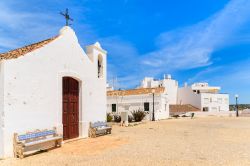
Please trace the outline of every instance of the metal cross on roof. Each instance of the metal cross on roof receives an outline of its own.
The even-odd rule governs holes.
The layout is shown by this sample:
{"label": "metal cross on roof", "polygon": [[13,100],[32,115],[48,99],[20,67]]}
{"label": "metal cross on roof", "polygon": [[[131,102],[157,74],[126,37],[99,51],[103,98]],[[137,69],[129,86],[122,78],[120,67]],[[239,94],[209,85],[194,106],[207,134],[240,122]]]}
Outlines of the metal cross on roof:
{"label": "metal cross on roof", "polygon": [[68,8],[66,8],[65,13],[61,12],[59,13],[64,16],[66,21],[66,26],[70,25],[69,24],[69,20],[72,21],[74,20],[71,18],[70,18],[68,10]]}

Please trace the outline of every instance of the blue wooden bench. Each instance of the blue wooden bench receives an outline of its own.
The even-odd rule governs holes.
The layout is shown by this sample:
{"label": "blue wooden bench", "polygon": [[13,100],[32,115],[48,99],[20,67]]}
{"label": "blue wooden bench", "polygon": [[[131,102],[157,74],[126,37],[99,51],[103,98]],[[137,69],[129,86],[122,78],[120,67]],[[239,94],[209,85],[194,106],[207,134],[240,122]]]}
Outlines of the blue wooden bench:
{"label": "blue wooden bench", "polygon": [[36,152],[41,150],[45,150],[54,147],[60,147],[62,142],[62,136],[58,135],[56,131],[56,128],[51,129],[53,130],[36,130],[32,132],[28,132],[25,134],[20,134],[14,133],[13,148],[14,152],[14,156],[19,158],[23,158],[24,157],[24,153],[29,152]]}
{"label": "blue wooden bench", "polygon": [[111,134],[112,127],[107,124],[107,122],[102,122],[98,121],[98,122],[91,123],[90,121],[89,133],[89,137],[93,138],[97,136],[98,135]]}

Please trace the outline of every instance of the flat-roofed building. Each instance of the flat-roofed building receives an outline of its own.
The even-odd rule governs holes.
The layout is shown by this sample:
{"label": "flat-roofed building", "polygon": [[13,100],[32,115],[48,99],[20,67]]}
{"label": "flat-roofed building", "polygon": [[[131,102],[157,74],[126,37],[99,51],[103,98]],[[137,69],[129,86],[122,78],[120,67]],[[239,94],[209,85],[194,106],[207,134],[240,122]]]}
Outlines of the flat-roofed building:
{"label": "flat-roofed building", "polygon": [[165,119],[169,117],[169,105],[166,93],[164,92],[166,91],[164,87],[157,87],[155,88],[144,88],[125,90],[117,90],[107,91],[107,112],[110,113],[118,114],[125,111],[129,112],[130,115],[132,111],[141,110],[147,112],[145,119],[150,120],[152,120],[153,114],[153,107],[154,109],[155,120]]}
{"label": "flat-roofed building", "polygon": [[221,88],[216,86],[211,86],[210,87],[208,83],[196,83],[189,86],[185,85],[184,87],[178,88],[178,104],[190,104],[198,108],[202,111],[207,112],[212,112],[229,111],[229,95],[224,93],[219,92]]}
{"label": "flat-roofed building", "polygon": [[[172,109],[175,113],[177,109],[173,109],[171,108],[183,108],[183,105],[190,105],[194,107],[199,109],[200,111],[209,112],[216,112],[229,111],[229,94],[221,93],[220,94],[221,87],[215,86],[211,86],[207,83],[195,83],[190,86],[189,87],[186,83],[183,88],[178,86],[178,81],[172,79],[171,75],[164,75],[164,78],[161,80],[157,80],[152,77],[145,77],[141,83],[140,87],[138,88],[149,88],[164,87],[165,89],[165,93],[167,96],[169,103],[172,107],[170,107],[170,114]],[[191,109],[185,108],[187,109],[180,109],[183,110],[187,110],[186,112]]]}

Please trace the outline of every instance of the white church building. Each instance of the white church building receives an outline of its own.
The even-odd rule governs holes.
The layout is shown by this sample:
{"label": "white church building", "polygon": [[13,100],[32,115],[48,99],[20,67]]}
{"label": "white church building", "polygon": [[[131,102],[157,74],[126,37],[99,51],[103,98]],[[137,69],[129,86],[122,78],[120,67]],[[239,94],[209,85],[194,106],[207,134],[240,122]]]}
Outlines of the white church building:
{"label": "white church building", "polygon": [[86,47],[86,53],[82,48],[79,43],[74,31],[69,27],[65,26],[60,31],[58,36],[5,53],[0,54],[0,158],[11,156],[13,155],[13,133],[23,133],[38,129],[51,129],[55,126],[59,133],[63,135],[64,140],[76,138],[83,138],[88,137],[89,122],[102,121],[106,121],[106,52],[102,48],[98,42],[92,45]]}

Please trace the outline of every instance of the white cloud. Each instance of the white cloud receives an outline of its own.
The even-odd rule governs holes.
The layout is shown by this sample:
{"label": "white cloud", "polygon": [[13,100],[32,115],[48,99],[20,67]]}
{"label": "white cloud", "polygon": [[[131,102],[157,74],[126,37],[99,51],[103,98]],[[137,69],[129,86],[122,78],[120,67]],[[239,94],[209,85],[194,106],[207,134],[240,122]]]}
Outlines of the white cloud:
{"label": "white cloud", "polygon": [[[244,23],[250,22],[250,12],[248,11],[250,7],[250,1],[246,0],[232,0],[220,11],[207,19],[194,25],[180,29],[176,29],[171,31],[160,34],[156,39],[157,50],[148,53],[144,55],[139,55],[135,47],[134,46],[119,39],[114,40],[109,38],[109,41],[102,41],[102,43],[109,43],[104,47],[109,50],[111,57],[110,70],[120,72],[112,74],[122,76],[120,79],[124,77],[131,78],[130,82],[134,82],[135,86],[138,80],[146,76],[151,76],[156,77],[164,73],[209,66],[213,63],[211,59],[213,52],[220,48],[230,44],[231,40],[240,29]],[[200,72],[195,78],[188,80],[191,82],[202,75]],[[216,69],[212,68],[202,72],[210,72]]]}
{"label": "white cloud", "polygon": [[[238,32],[244,23],[249,22],[250,15],[249,11],[250,5],[250,1],[246,0],[232,0],[220,11],[207,19],[194,25],[184,28],[174,30],[160,34],[156,39],[157,50],[148,53],[144,55],[139,55],[135,47],[131,44],[119,41],[110,41],[107,47],[112,55],[117,55],[117,57],[112,57],[112,60],[118,58],[118,60],[111,62],[110,66],[112,66],[112,71],[118,71],[123,77],[132,79],[129,81],[132,82],[136,85],[138,80],[145,76],[158,76],[164,73],[209,66],[213,63],[211,59],[213,52],[220,48],[225,46],[231,42],[236,40],[229,40],[235,37],[235,33]],[[210,68],[200,73],[194,78],[188,81],[191,82],[196,79],[199,79],[202,75],[219,69],[218,67],[216,68]],[[137,68],[137,70],[131,70],[131,68]]]}
{"label": "white cloud", "polygon": [[187,27],[182,29],[174,30],[169,32],[163,33],[158,37],[156,42],[159,47],[159,49],[149,53],[145,55],[145,57],[141,62],[146,65],[150,68],[162,68],[162,71],[167,70],[171,70],[188,69],[200,67],[205,66],[212,64],[211,58],[211,54],[217,49],[228,44],[229,43],[228,39],[241,27],[241,25],[249,21],[250,15],[249,11],[250,5],[250,1],[246,0],[231,0],[225,7],[225,8],[208,19],[197,24],[193,26]]}
{"label": "white cloud", "polygon": [[220,70],[224,68],[221,66],[217,66],[219,67],[209,67],[199,72],[192,77],[188,79],[187,83],[190,84],[194,83],[195,82],[206,82],[211,81],[211,79],[210,81],[211,77],[206,76],[212,73],[213,74],[215,74],[217,72],[221,72]]}

